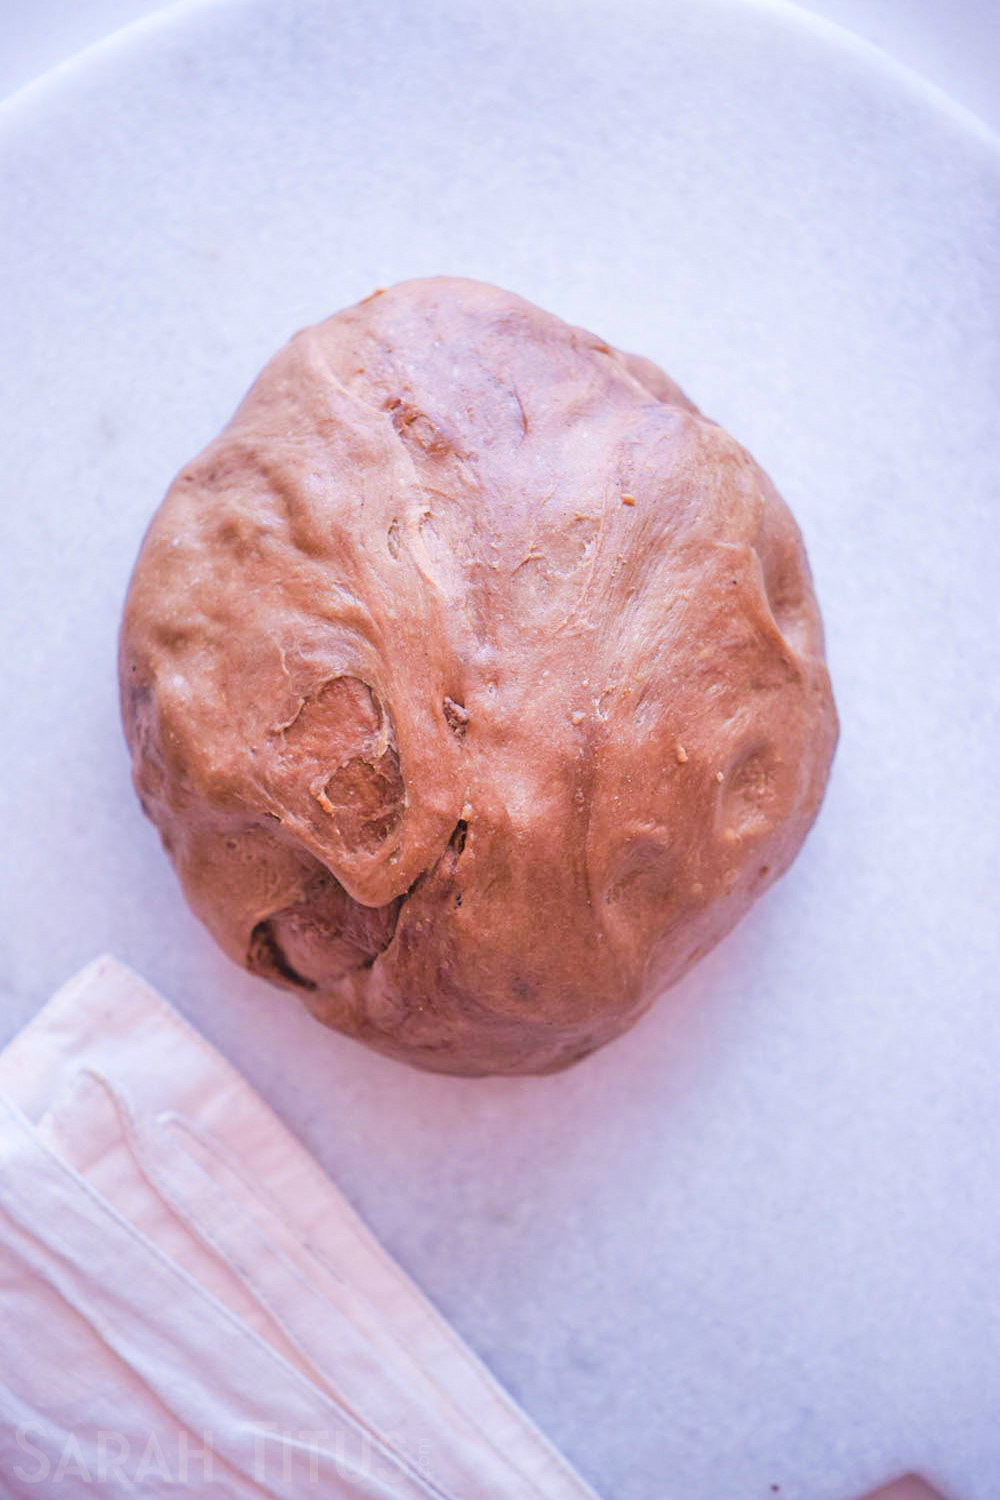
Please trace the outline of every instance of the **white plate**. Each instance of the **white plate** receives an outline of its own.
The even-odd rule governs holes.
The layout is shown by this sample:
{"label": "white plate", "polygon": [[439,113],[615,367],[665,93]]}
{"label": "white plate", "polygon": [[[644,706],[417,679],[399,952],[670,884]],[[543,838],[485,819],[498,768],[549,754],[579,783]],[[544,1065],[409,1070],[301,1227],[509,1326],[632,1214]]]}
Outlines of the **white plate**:
{"label": "white plate", "polygon": [[[2,346],[4,823],[4,1033],[11,1033],[76,965],[109,948],[159,985],[233,1058],[327,1165],[386,1242],[602,1493],[622,1500],[845,1496],[911,1465],[963,1499],[994,1497],[1000,1466],[1000,1245],[997,939],[998,475],[1000,471],[1000,153],[986,132],[862,48],[785,7],[691,0],[497,0],[482,11],[453,0],[373,0],[361,5],[229,0],[179,7],[115,40],[0,109]],[[768,466],[805,528],[824,612],[844,734],[825,811],[796,867],[730,939],[628,1037],[560,1078],[474,1082],[417,1075],[316,1027],[294,1002],[230,968],[185,909],[167,861],[133,801],[117,718],[114,652],[118,610],[141,531],[174,471],[220,427],[262,362],[296,328],[398,278],[443,270],[496,281],[659,361]]]}

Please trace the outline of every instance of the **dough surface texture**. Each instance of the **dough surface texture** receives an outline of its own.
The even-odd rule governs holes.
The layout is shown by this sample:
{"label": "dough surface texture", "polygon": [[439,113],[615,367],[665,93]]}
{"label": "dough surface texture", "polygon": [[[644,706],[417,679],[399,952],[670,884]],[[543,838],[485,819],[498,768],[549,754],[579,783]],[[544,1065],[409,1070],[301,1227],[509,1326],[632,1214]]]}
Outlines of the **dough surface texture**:
{"label": "dough surface texture", "polygon": [[838,732],[818,613],[799,530],[768,478],[734,439],[700,413],[659,369],[505,292],[469,280],[439,278],[403,283],[298,334],[267,366],[224,431],[174,482],[146,535],[128,593],[121,638],[122,706],[137,790],[175,865],[190,905],[237,964],[297,993],[319,1020],[413,1065],[465,1074],[542,1072],[565,1066],[616,1036],[721,937],[792,860],[819,808]]}

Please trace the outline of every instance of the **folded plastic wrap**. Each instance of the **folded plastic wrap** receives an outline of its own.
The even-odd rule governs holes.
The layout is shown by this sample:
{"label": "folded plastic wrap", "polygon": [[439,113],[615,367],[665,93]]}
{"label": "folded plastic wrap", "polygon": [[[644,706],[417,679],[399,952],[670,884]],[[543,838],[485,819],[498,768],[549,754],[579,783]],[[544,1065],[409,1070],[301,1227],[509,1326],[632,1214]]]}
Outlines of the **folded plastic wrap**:
{"label": "folded plastic wrap", "polygon": [[224,1496],[448,1497],[452,1500],[595,1500],[592,1493],[382,1249],[323,1171],[235,1070],[143,981],[111,958],[100,958],[64,987],[0,1055],[0,1472],[11,1494],[158,1495],[176,1484]]}

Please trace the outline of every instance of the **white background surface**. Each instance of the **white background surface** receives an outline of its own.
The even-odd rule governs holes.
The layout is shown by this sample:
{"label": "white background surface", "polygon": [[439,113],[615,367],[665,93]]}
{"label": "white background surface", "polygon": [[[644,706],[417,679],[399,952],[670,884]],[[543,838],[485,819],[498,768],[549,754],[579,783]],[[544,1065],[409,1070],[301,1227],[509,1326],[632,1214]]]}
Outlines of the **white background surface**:
{"label": "white background surface", "polygon": [[[1000,15],[995,0],[861,0],[801,0],[802,8],[846,28],[911,69],[975,113],[995,131],[1000,131]],[[114,30],[163,7],[159,0],[30,0],[4,0],[0,12],[0,97],[17,89],[50,68],[109,35]]]}
{"label": "white background surface", "polygon": [[[1000,1460],[1000,1241],[995,789],[997,533],[1000,167],[987,135],[862,54],[776,11],[733,3],[543,7],[494,4],[488,21],[436,4],[351,8],[331,34],[316,8],[229,3],[155,30],[24,96],[0,122],[6,334],[0,354],[4,480],[3,702],[9,707],[3,955],[8,1031],[95,950],[108,946],[162,987],[276,1105],[418,1280],[608,1500],[771,1500],[842,1500],[912,1466],[960,1500],[996,1500]],[[294,329],[384,282],[445,267],[503,283],[662,362],[769,467],[804,525],[824,610],[844,733],[827,807],[800,861],[739,930],[627,1038],[558,1079],[471,1082],[423,1077],[320,1032],[290,1000],[238,975],[197,927],[129,790],[114,700],[114,637],[124,583],[144,523],[171,473],[218,428],[265,357]]]}

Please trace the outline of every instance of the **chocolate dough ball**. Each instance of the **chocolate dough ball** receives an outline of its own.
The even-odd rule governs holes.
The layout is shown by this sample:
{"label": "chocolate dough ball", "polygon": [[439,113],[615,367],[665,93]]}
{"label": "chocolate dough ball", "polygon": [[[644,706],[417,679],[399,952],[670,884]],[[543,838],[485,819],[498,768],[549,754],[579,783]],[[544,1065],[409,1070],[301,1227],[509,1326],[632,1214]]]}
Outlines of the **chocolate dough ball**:
{"label": "chocolate dough ball", "polygon": [[793,858],[820,805],[837,734],[819,617],[800,535],[787,508],[755,461],[648,360],[623,354],[511,294],[467,280],[441,278],[406,282],[297,335],[267,366],[226,429],[176,480],[151,524],[130,585],[120,645],[123,710],[138,792],[174,862],[191,906],[236,963],[298,994],[318,1020],[423,1068],[466,1074],[543,1072],[563,1067],[622,1032],[727,931]]}

